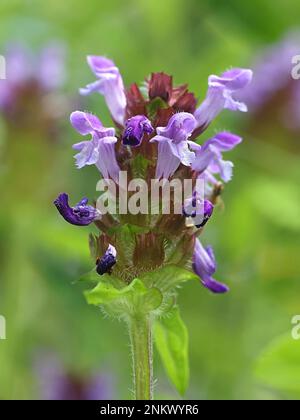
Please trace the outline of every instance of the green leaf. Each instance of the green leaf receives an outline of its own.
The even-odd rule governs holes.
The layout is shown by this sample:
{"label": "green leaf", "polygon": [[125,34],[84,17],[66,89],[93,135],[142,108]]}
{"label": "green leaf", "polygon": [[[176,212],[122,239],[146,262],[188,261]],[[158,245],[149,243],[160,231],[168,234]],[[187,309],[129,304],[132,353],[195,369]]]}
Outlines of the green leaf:
{"label": "green leaf", "polygon": [[168,265],[153,271],[144,274],[141,278],[147,286],[151,286],[159,288],[162,292],[166,292],[179,285],[190,280],[194,280],[199,278],[195,274],[183,268],[179,267],[175,265]]}
{"label": "green leaf", "polygon": [[293,396],[300,397],[300,341],[294,340],[290,334],[285,334],[285,335],[277,338],[267,347],[257,361],[255,368],[255,375],[260,382],[272,388],[289,393]]}
{"label": "green leaf", "polygon": [[168,376],[180,394],[183,396],[188,385],[189,377],[188,346],[188,334],[187,329],[180,316],[179,310],[177,307],[172,309],[168,316],[156,321],[154,328],[154,334],[156,346],[161,358]]}
{"label": "green leaf", "polygon": [[130,285],[120,288],[115,286],[120,286],[120,281],[112,276],[107,275],[103,277],[103,280],[93,289],[84,293],[88,303],[98,306],[101,305],[106,305],[112,303],[117,303],[119,307],[118,310],[126,312],[138,312],[147,313],[158,308],[161,305],[163,297],[159,290],[155,288],[148,289],[140,279],[134,279]]}
{"label": "green leaf", "polygon": [[132,288],[132,284],[122,289],[118,289],[114,287],[112,283],[109,283],[105,281],[101,281],[95,288],[90,291],[87,291],[84,293],[88,303],[90,304],[97,305],[107,304],[113,301],[124,297],[130,292]]}

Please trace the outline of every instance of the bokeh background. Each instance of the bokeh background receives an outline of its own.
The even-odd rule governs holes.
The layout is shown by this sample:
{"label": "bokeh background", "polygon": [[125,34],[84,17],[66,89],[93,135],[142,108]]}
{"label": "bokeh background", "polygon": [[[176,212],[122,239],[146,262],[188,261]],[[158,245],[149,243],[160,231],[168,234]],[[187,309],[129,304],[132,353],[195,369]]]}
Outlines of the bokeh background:
{"label": "bokeh background", "polygon": [[[36,399],[64,395],[57,384],[62,377],[76,397],[96,381],[100,398],[130,398],[131,371],[127,333],[122,324],[102,317],[100,311],[86,304],[76,279],[92,267],[86,239],[91,228],[75,228],[60,219],[52,203],[58,192],[68,191],[74,199],[84,196],[95,197],[96,170],[90,167],[80,171],[74,168],[71,146],[79,138],[68,123],[70,111],[79,108],[96,112],[105,124],[110,119],[101,96],[94,95],[84,100],[78,97],[78,88],[94,79],[84,60],[87,54],[108,55],[120,68],[126,83],[141,82],[152,71],[163,71],[173,74],[177,83],[189,82],[190,89],[200,98],[204,97],[209,73],[217,74],[231,66],[254,67],[259,54],[268,62],[272,45],[272,65],[267,66],[260,78],[268,84],[268,89],[257,89],[263,100],[260,106],[246,115],[223,113],[213,125],[212,131],[225,128],[242,135],[245,141],[231,156],[235,163],[235,176],[223,195],[224,205],[217,210],[205,233],[205,242],[214,244],[219,264],[217,278],[229,283],[232,292],[225,296],[213,296],[197,283],[186,284],[179,294],[182,314],[190,333],[191,384],[185,398],[204,399],[287,399],[300,397],[300,342],[291,339],[291,318],[300,313],[300,260],[299,256],[300,208],[299,180],[300,124],[296,124],[300,106],[299,81],[292,80],[289,71],[289,57],[282,51],[282,44],[296,38],[300,23],[300,4],[298,0],[254,0],[250,1],[224,0],[98,0],[72,1],[2,0],[0,7],[0,55],[16,42],[36,56],[50,43],[58,43],[65,50],[66,81],[38,98],[30,86],[11,115],[2,109],[0,117],[0,172],[1,194],[0,217],[0,313],[7,319],[7,341],[0,340],[0,399]],[[179,398],[168,381],[159,360],[155,356],[156,398]]]}

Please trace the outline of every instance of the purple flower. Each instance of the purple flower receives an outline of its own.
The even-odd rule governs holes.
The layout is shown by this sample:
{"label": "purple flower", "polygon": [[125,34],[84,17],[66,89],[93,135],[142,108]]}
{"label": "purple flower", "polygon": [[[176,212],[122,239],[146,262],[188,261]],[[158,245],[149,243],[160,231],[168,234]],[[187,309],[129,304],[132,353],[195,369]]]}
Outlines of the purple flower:
{"label": "purple flower", "polygon": [[62,86],[65,81],[66,77],[65,61],[66,57],[66,52],[64,46],[58,43],[53,43],[42,50],[40,58],[39,69],[39,79],[42,85],[46,90],[50,91]]}
{"label": "purple flower", "polygon": [[144,134],[151,134],[154,130],[148,118],[142,115],[136,115],[126,121],[125,126],[125,130],[123,136],[123,144],[134,147],[138,146],[141,144]]}
{"label": "purple flower", "polygon": [[113,395],[112,384],[112,379],[109,375],[101,373],[97,373],[93,375],[80,376],[67,371],[59,359],[54,355],[45,353],[45,355],[41,355],[36,362],[36,369],[40,395],[38,396],[43,400],[104,400],[111,399]]}
{"label": "purple flower", "polygon": [[104,179],[108,179],[110,177],[117,182],[120,169],[116,159],[115,150],[115,144],[117,141],[114,128],[105,128],[97,117],[91,114],[79,111],[77,111],[72,113],[70,119],[73,126],[81,135],[85,136],[90,134],[93,138],[88,141],[84,141],[73,145],[73,149],[77,150],[80,152],[75,156],[77,168],[81,168],[87,165],[91,165],[95,164],[101,173]]}
{"label": "purple flower", "polygon": [[126,100],[124,84],[118,68],[116,66],[113,61],[101,56],[88,56],[87,59],[89,66],[98,79],[96,82],[87,85],[86,88],[80,89],[80,93],[83,95],[87,95],[94,92],[98,92],[103,95],[112,116],[116,123],[124,126],[126,104]]}
{"label": "purple flower", "polygon": [[97,261],[96,270],[99,275],[103,275],[106,273],[110,273],[112,268],[116,263],[117,252],[114,246],[110,245],[109,244],[108,248],[102,258]]}
{"label": "purple flower", "polygon": [[214,208],[213,204],[208,200],[204,200],[197,196],[196,191],[193,195],[193,197],[187,200],[184,205],[183,213],[185,217],[190,217],[192,220],[194,225],[198,228],[204,227],[212,216]]}
{"label": "purple flower", "polygon": [[245,69],[235,68],[224,73],[219,77],[215,75],[210,75],[208,82],[208,90],[206,98],[194,114],[197,121],[197,127],[205,129],[218,114],[224,109],[228,109],[232,111],[238,111],[247,112],[247,107],[245,104],[234,99],[234,94],[247,86],[251,82],[253,74],[251,70]]}
{"label": "purple flower", "polygon": [[189,145],[188,138],[190,137],[196,126],[196,121],[193,115],[188,113],[182,112],[173,115],[169,121],[167,127],[157,127],[157,135],[150,142],[158,141],[158,158],[156,172],[156,179],[164,178],[167,179],[175,173],[181,163],[186,166],[191,166],[191,165],[195,158],[195,154],[189,149]]}
{"label": "purple flower", "polygon": [[190,142],[190,147],[194,150],[196,157],[192,165],[192,169],[200,173],[207,171],[212,174],[219,174],[221,178],[224,182],[229,182],[232,177],[232,173],[233,163],[229,161],[223,161],[222,152],[226,152],[231,150],[243,141],[240,137],[227,132],[221,132],[201,146],[195,143]]}
{"label": "purple flower", "polygon": [[238,96],[239,100],[246,101],[249,108],[249,112],[254,114],[254,125],[256,122],[256,115],[263,120],[273,118],[284,126],[286,129],[299,130],[300,126],[300,83],[297,82],[293,83],[291,77],[291,64],[294,57],[299,55],[300,35],[300,31],[292,31],[278,42],[260,51],[253,64],[254,72],[253,82],[247,88],[242,90]]}
{"label": "purple flower", "polygon": [[[12,107],[18,103],[19,97],[27,86],[29,86],[34,82],[41,92],[49,92],[54,90],[61,86],[65,79],[65,53],[64,46],[59,43],[54,43],[45,47],[40,53],[35,56],[31,50],[22,45],[12,45],[8,46],[5,56],[6,60],[6,72],[8,76],[6,80],[0,83],[0,107],[6,112],[8,107]],[[32,97],[36,93],[33,88]]]}
{"label": "purple flower", "polygon": [[90,224],[98,218],[100,217],[99,211],[95,208],[87,204],[89,199],[84,198],[77,204],[73,207],[69,207],[69,196],[65,193],[61,193],[58,197],[54,202],[56,207],[65,220],[71,224],[79,226],[85,226]]}
{"label": "purple flower", "polygon": [[207,288],[214,293],[219,294],[225,293],[229,291],[228,287],[212,278],[216,270],[216,263],[214,253],[212,247],[204,248],[199,239],[196,240],[193,257],[193,270],[201,279],[203,286]]}

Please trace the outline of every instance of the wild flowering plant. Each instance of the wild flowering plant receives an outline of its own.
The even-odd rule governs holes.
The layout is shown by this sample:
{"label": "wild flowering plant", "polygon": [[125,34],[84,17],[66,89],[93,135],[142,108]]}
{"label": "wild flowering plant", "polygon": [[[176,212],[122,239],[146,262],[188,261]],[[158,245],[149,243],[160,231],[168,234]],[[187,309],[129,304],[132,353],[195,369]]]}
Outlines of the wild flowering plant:
{"label": "wild flowering plant", "polygon": [[[136,83],[126,89],[119,71],[114,62],[104,57],[88,56],[88,63],[97,80],[81,90],[81,94],[86,95],[97,92],[104,96],[113,121],[113,127],[104,127],[98,117],[90,113],[78,111],[71,113],[71,124],[80,135],[88,138],[72,146],[77,152],[75,158],[78,169],[88,165],[95,165],[109,186],[114,183],[113,196],[117,204],[115,213],[106,211],[100,196],[96,205],[90,205],[85,197],[72,208],[67,193],[60,194],[54,203],[65,220],[73,225],[84,226],[94,223],[100,232],[96,235],[91,234],[89,242],[95,268],[82,279],[95,282],[95,287],[85,292],[87,302],[102,308],[105,312],[126,322],[129,330],[133,360],[134,394],[136,399],[153,399],[152,347],[153,337],[169,377],[182,395],[186,390],[189,373],[187,357],[188,339],[186,328],[180,316],[177,301],[177,288],[188,280],[199,279],[203,286],[215,294],[225,293],[230,289],[214,278],[216,263],[212,247],[203,245],[199,238],[211,216],[225,183],[231,180],[233,164],[223,159],[223,153],[231,150],[241,142],[241,138],[228,132],[221,132],[199,144],[198,140],[207,128],[223,109],[246,112],[248,107],[235,99],[235,94],[250,83],[253,74],[250,70],[237,68],[227,71],[220,76],[210,75],[206,97],[199,107],[193,93],[188,91],[187,85],[174,86],[172,77],[163,73],[153,73],[140,88]],[[165,186],[172,180],[184,185],[189,179],[192,186],[188,197],[186,193],[178,212],[178,194],[170,193],[164,204]],[[163,204],[159,204],[155,211],[140,211],[150,200],[153,190],[156,186],[160,187],[158,195]],[[129,201],[134,199],[137,211],[124,211],[124,203],[117,201],[125,189]],[[131,183],[138,179],[143,181],[143,193],[133,190]],[[120,175],[126,173],[125,186]]]}
{"label": "wild flowering plant", "polygon": [[53,140],[57,132],[58,120],[67,113],[70,107],[64,95],[60,94],[60,90],[65,82],[65,68],[66,54],[64,46],[59,43],[51,43],[43,48],[39,53],[33,53],[33,51],[20,44],[10,44],[7,48],[5,53],[6,73],[6,78],[0,81],[0,114],[4,119],[9,129],[14,130],[18,129],[22,132],[40,132],[49,139]]}

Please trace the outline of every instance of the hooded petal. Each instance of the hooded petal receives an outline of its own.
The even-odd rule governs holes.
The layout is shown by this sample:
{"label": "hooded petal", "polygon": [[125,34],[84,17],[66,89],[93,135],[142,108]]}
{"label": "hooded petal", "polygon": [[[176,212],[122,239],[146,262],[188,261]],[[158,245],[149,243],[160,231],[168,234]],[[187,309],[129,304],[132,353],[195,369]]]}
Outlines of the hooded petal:
{"label": "hooded petal", "polygon": [[236,147],[236,146],[242,142],[242,138],[234,134],[227,132],[221,132],[217,134],[216,135],[216,136],[209,140],[209,144],[210,144],[218,148],[218,150],[222,152],[227,151],[229,151]]}
{"label": "hooded petal", "polygon": [[72,126],[82,135],[86,135],[91,134],[96,132],[98,134],[98,138],[102,137],[111,136],[115,136],[115,130],[112,128],[105,128],[102,124],[98,117],[92,114],[80,111],[76,111],[71,114],[70,119]]}
{"label": "hooded petal", "polygon": [[194,115],[197,120],[197,127],[201,127],[206,128],[211,122],[224,108],[229,110],[246,112],[248,107],[244,104],[234,99],[233,94],[243,89],[251,82],[253,74],[252,70],[236,68],[228,71],[222,74],[221,77],[214,75],[210,76],[208,82],[208,90],[206,98],[204,101],[196,111]]}
{"label": "hooded petal", "polygon": [[186,113],[177,113],[171,117],[166,127],[161,127],[157,128],[157,135],[150,142],[159,142],[158,151],[158,160],[156,174],[157,178],[163,177],[168,178],[173,175],[181,163],[186,166],[191,166],[191,165],[195,158],[195,154],[189,148],[189,144],[188,139],[194,130],[196,125],[196,121],[192,114]]}
{"label": "hooded petal", "polygon": [[252,70],[239,68],[233,68],[223,73],[220,77],[212,74],[209,78],[209,87],[218,87],[225,88],[232,92],[237,91],[244,88],[251,82],[253,75]]}
{"label": "hooded petal", "polygon": [[87,205],[88,201],[86,198],[82,199],[76,206],[72,207],[69,206],[69,196],[65,193],[61,193],[58,197],[54,202],[56,207],[65,220],[71,224],[81,226],[85,226],[90,224],[100,216],[99,211],[95,208],[89,205]]}
{"label": "hooded petal", "polygon": [[108,107],[113,118],[118,124],[122,125],[124,124],[126,104],[126,98],[124,85],[119,70],[112,61],[104,57],[98,56],[88,56],[87,60],[90,67],[99,80],[97,82],[90,84],[85,88],[80,90],[80,94],[86,95],[91,93],[97,91],[104,96]]}
{"label": "hooded petal", "polygon": [[193,115],[185,112],[180,112],[182,113],[177,113],[172,116],[169,121],[167,127],[157,127],[157,134],[163,137],[165,137],[173,140],[173,142],[178,143],[182,141],[186,141],[190,137],[196,126],[196,121]]}

